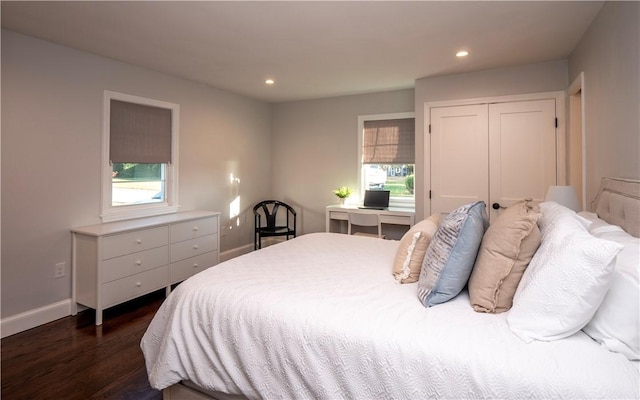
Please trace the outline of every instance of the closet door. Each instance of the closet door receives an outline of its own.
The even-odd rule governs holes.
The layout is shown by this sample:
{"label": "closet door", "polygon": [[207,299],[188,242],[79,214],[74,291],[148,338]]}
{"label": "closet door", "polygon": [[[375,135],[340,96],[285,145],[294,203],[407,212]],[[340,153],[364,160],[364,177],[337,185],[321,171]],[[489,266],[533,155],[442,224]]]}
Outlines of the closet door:
{"label": "closet door", "polygon": [[486,202],[489,197],[488,124],[488,108],[487,104],[434,108],[430,109],[431,139],[431,213],[448,213],[465,204],[475,201],[482,200]]}
{"label": "closet door", "polygon": [[[556,107],[554,99],[489,104],[489,171],[490,205],[496,203],[505,208],[524,198],[532,198],[536,203],[544,200],[548,187],[556,184],[556,129],[555,125]],[[491,217],[497,216],[498,211],[490,207]]]}

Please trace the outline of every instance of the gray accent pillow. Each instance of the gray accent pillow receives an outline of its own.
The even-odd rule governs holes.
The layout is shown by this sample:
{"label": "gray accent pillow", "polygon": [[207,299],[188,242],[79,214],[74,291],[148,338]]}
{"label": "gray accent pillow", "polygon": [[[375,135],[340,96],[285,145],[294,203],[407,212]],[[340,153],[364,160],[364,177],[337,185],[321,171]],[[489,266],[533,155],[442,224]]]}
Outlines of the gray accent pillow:
{"label": "gray accent pillow", "polygon": [[427,307],[446,302],[459,294],[466,285],[471,273],[488,221],[484,202],[478,201],[463,206],[452,212],[443,219],[428,248],[421,269],[418,286],[418,296],[423,305]]}

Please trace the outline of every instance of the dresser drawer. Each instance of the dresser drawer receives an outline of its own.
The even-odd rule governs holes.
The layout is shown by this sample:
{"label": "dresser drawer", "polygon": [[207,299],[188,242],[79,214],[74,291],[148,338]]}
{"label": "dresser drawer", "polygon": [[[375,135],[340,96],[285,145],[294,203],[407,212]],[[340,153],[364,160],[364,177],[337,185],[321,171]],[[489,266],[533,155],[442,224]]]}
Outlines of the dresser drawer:
{"label": "dresser drawer", "polygon": [[158,228],[138,230],[138,231],[108,236],[103,239],[102,258],[103,260],[153,248],[168,244],[168,226],[158,227]]}
{"label": "dresser drawer", "polygon": [[217,233],[217,217],[210,217],[212,218],[207,218],[189,221],[172,225],[170,229],[170,235],[171,243],[174,243],[199,237]]}
{"label": "dresser drawer", "polygon": [[218,260],[218,251],[213,251],[170,264],[169,270],[170,282],[173,284],[184,280],[197,273],[217,264]]}
{"label": "dresser drawer", "polygon": [[103,285],[103,309],[153,291],[167,286],[168,270],[168,266],[165,266],[140,273],[107,283]]}
{"label": "dresser drawer", "polygon": [[214,234],[172,244],[170,251],[170,259],[172,263],[178,261],[215,250],[217,250],[217,235]]}
{"label": "dresser drawer", "polygon": [[164,246],[135,253],[109,259],[104,261],[103,265],[101,281],[104,283],[159,267],[168,264],[169,257],[168,252],[168,246]]}

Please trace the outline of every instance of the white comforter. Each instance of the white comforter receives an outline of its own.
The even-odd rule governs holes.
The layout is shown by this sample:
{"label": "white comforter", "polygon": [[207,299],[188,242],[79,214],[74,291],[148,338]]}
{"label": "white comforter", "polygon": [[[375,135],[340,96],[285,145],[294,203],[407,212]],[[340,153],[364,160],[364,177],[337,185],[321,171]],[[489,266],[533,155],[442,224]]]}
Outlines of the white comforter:
{"label": "white comforter", "polygon": [[465,292],[450,302],[427,309],[418,301],[416,284],[395,284],[390,270],[398,242],[328,233],[306,235],[229,261],[196,275],[180,285],[163,304],[145,334],[141,342],[151,385],[159,390],[182,380],[189,380],[206,389],[245,395],[250,398],[315,399],[530,398],[638,398],[640,379],[637,364],[597,344],[582,332],[563,340],[525,344],[509,331],[504,314],[492,315],[473,312]]}

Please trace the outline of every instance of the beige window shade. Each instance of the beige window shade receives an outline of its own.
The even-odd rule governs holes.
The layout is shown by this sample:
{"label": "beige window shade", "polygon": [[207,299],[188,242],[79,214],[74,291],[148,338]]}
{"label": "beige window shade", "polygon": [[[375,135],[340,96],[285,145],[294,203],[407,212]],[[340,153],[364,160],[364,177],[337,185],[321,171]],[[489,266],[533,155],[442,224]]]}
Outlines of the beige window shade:
{"label": "beige window shade", "polygon": [[362,162],[365,164],[411,164],[415,163],[415,127],[414,118],[405,118],[407,119],[373,120],[364,122],[363,153],[363,158]]}
{"label": "beige window shade", "polygon": [[110,105],[110,162],[144,163],[171,163],[172,110],[168,109],[127,102],[112,99]]}

